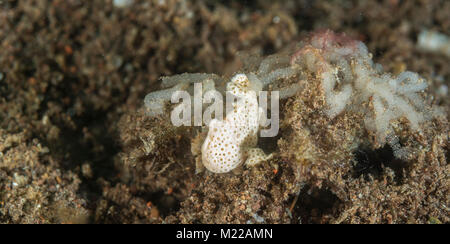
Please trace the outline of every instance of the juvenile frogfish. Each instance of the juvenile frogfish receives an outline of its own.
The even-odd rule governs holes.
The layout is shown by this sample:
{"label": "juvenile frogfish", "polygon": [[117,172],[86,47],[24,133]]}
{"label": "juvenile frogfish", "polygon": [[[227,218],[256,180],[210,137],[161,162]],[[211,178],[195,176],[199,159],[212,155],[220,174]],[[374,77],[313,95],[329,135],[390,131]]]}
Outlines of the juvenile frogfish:
{"label": "juvenile frogfish", "polygon": [[224,120],[212,119],[209,125],[209,130],[206,138],[202,146],[202,164],[210,171],[216,173],[226,173],[236,168],[244,163],[249,166],[255,165],[263,161],[270,159],[272,155],[266,155],[263,150],[257,147],[258,134],[261,122],[265,117],[265,113],[258,105],[258,101],[256,93],[252,88],[253,87],[248,78],[245,74],[236,74],[227,85],[227,91],[237,98],[232,104],[232,110],[228,112]]}

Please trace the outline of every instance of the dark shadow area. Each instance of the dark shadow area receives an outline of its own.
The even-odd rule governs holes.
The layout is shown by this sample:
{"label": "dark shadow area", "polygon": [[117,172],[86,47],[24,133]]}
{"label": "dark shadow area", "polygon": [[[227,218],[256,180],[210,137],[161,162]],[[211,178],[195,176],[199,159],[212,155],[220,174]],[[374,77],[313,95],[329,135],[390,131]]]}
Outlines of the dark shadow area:
{"label": "dark shadow area", "polygon": [[0,96],[3,98],[7,99],[7,96],[10,92],[8,85],[5,80],[6,80],[6,74],[0,71]]}
{"label": "dark shadow area", "polygon": [[[114,166],[113,159],[119,150],[119,146],[114,143],[114,135],[109,132],[107,126],[105,126],[108,122],[107,113],[91,110],[85,111],[81,116],[74,116],[73,119],[77,127],[71,128],[65,125],[59,125],[60,130],[60,135],[57,141],[48,142],[51,154],[55,158],[59,158],[63,169],[77,172],[82,180],[80,184],[79,194],[89,200],[91,204],[95,204],[95,201],[102,196],[102,189],[97,180],[102,178],[114,185],[118,181],[117,177],[118,173]],[[81,171],[82,164],[89,164],[92,174],[90,177],[85,177]]]}
{"label": "dark shadow area", "polygon": [[395,172],[395,177],[394,179],[397,184],[402,184],[405,176],[405,170],[407,170],[409,165],[408,162],[398,159],[394,157],[393,151],[389,145],[383,146],[385,147],[374,150],[365,148],[361,148],[356,151],[355,156],[356,163],[354,164],[353,169],[352,178],[358,178],[363,176],[366,181],[370,180],[370,176],[376,179],[379,179],[383,176],[384,168],[387,167],[391,168]]}
{"label": "dark shadow area", "polygon": [[[295,223],[309,224],[313,224],[326,223],[330,216],[334,216],[337,209],[341,201],[331,190],[323,188],[320,189],[307,184],[301,191],[297,201],[292,211],[293,218]],[[291,202],[296,198],[294,197],[288,202]]]}
{"label": "dark shadow area", "polygon": [[258,144],[257,146],[263,150],[266,154],[269,154],[274,152],[278,150],[277,142],[281,137],[281,133],[278,133],[278,135],[274,137],[259,137],[258,140]]}

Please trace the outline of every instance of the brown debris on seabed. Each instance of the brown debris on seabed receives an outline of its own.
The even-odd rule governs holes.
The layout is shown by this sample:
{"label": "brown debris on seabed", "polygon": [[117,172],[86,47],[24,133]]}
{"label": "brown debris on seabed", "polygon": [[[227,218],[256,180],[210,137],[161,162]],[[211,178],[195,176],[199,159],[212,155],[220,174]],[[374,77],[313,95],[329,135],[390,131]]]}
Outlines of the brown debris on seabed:
{"label": "brown debris on seabed", "polygon": [[6,133],[4,130],[0,129],[0,221],[3,223],[69,223],[88,223],[89,217],[86,200],[79,197],[76,193],[79,188],[80,180],[78,176],[71,172],[65,172],[59,168],[57,163],[48,156],[49,149],[41,144],[38,139],[31,139],[30,133],[24,132],[13,134]]}
{"label": "brown debris on seabed", "polygon": [[[237,54],[242,51],[264,55],[275,53],[290,43],[294,43],[311,30],[329,28],[362,40],[374,55],[374,59],[395,75],[407,69],[416,72],[431,82],[428,92],[434,95],[434,102],[449,111],[449,98],[435,91],[450,80],[449,58],[442,55],[423,52],[415,47],[416,37],[422,29],[432,29],[450,36],[450,1],[278,1],[256,1],[246,7],[239,1],[135,1],[132,5],[121,8],[114,7],[111,1],[33,1],[3,1],[0,5],[0,186],[0,223],[229,223],[449,223],[448,123],[434,121],[427,125],[421,136],[413,136],[405,128],[401,143],[415,149],[414,157],[406,162],[395,161],[389,148],[360,147],[350,150],[351,138],[359,137],[357,120],[347,114],[331,122],[315,118],[310,106],[298,106],[309,94],[300,94],[282,106],[285,118],[278,142],[269,141],[267,147],[278,152],[278,156],[268,163],[242,171],[241,175],[195,174],[195,161],[191,153],[190,143],[197,133],[194,129],[172,129],[166,118],[148,119],[139,111],[146,93],[159,89],[159,76],[188,72],[206,72],[229,76],[238,69]],[[298,138],[310,142],[309,147],[299,143]],[[307,124],[308,133],[296,124]]]}

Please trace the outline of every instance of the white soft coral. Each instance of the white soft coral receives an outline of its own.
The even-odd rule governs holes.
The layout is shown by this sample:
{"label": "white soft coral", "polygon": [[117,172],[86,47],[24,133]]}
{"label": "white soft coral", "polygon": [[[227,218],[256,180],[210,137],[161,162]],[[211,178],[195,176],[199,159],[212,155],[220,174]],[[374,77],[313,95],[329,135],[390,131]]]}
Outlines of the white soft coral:
{"label": "white soft coral", "polygon": [[214,119],[210,122],[208,134],[202,146],[202,161],[204,166],[209,170],[215,173],[225,173],[230,171],[241,165],[246,160],[247,165],[254,165],[261,161],[269,159],[272,155],[266,156],[262,150],[256,147],[260,122],[260,118],[265,118],[263,111],[259,108],[256,93],[253,89],[246,75],[237,73],[227,85],[227,90],[239,100],[233,103],[233,110],[229,112],[223,121]]}
{"label": "white soft coral", "polygon": [[347,108],[365,113],[365,125],[368,130],[375,131],[377,139],[381,143],[386,142],[386,137],[391,134],[391,122],[403,117],[408,120],[412,130],[419,130],[419,124],[429,117],[434,111],[426,107],[423,99],[419,93],[427,87],[427,83],[415,73],[407,71],[394,77],[382,71],[381,65],[373,63],[372,56],[362,42],[351,39],[343,34],[336,34],[331,31],[320,31],[312,35],[292,57],[291,64],[300,66],[304,69],[317,74],[320,78],[327,105],[326,114],[332,119]]}
{"label": "white soft coral", "polygon": [[371,99],[373,108],[373,116],[366,116],[366,127],[377,131],[377,138],[384,142],[391,128],[390,122],[403,117],[407,119],[412,130],[419,130],[419,123],[423,122],[428,116],[425,109],[425,105],[422,97],[417,93],[422,91],[427,87],[427,83],[421,79],[417,74],[408,71],[401,73],[396,79],[387,74],[380,76],[356,62],[354,66],[357,77],[355,80],[356,85],[360,90],[362,99],[367,100]]}

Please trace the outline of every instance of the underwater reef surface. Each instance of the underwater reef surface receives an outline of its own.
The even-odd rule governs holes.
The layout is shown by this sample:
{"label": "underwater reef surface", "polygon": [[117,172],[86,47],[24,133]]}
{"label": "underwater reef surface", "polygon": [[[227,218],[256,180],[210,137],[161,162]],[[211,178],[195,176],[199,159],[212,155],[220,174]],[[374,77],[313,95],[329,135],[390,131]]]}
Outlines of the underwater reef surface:
{"label": "underwater reef surface", "polygon": [[[447,119],[450,109],[448,90],[450,79],[449,57],[444,52],[425,50],[416,44],[421,33],[431,31],[450,37],[450,1],[253,1],[244,3],[240,1],[105,1],[31,1],[1,1],[0,6],[0,149],[0,223],[450,223],[448,144],[449,128]],[[296,49],[296,44],[308,37],[308,32],[329,29],[365,43],[375,62],[380,63],[386,72],[397,75],[407,70],[417,73],[428,82],[424,103],[442,107],[445,118],[429,120],[421,125],[420,134],[410,128],[407,121],[399,121],[394,127],[400,145],[410,152],[406,157],[399,159],[390,145],[377,145],[375,136],[366,131],[358,114],[347,113],[330,118],[316,110],[325,102],[312,73],[305,74],[312,80],[297,94],[280,102],[280,134],[274,138],[260,138],[258,144],[265,152],[275,154],[271,160],[252,167],[245,167],[240,173],[216,174],[205,171],[196,174],[198,148],[204,137],[198,127],[173,127],[166,116],[151,118],[144,113],[144,96],[162,88],[160,77],[184,73],[212,73],[228,78],[241,71],[254,70],[259,63],[251,59]]]}

